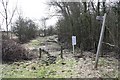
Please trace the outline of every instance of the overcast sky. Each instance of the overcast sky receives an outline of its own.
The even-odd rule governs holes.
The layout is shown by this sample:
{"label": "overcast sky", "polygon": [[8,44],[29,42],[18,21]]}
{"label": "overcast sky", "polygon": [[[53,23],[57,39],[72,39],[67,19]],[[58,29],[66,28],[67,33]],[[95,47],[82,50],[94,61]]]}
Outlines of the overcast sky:
{"label": "overcast sky", "polygon": [[[26,19],[26,17],[32,19],[33,20],[41,26],[41,21],[40,20],[45,17],[48,17],[48,15],[53,14],[54,10],[55,9],[48,10],[50,9],[50,5],[49,7],[46,3],[50,1],[47,0],[9,0],[9,4],[8,8],[10,9],[9,12],[10,16],[9,14],[9,18],[11,16],[10,12],[11,14],[13,10],[15,7],[17,2],[17,11],[22,14],[24,18],[25,17]],[[48,26],[52,25],[56,25],[55,24],[57,20],[57,17],[54,17],[50,18],[50,19],[46,21],[46,25]],[[16,11],[16,13],[13,19],[13,23],[18,17],[18,13]],[[0,2],[0,9],[2,13],[3,11],[2,4]],[[0,22],[1,24],[2,22],[2,17],[0,14],[0,19],[1,17]],[[3,28],[5,29],[5,24],[4,26],[5,20],[2,27]]]}
{"label": "overcast sky", "polygon": [[[50,9],[49,11],[50,5],[49,7],[46,3],[50,1],[51,0],[9,0],[9,4],[8,9],[9,7],[9,13],[10,15],[8,16],[11,16],[10,12],[11,13],[12,13],[11,10],[12,12],[15,7],[17,2],[17,7],[18,7],[17,11],[20,13],[22,13],[23,17],[27,17],[34,20],[36,22],[40,25],[41,24],[40,21],[37,20],[40,20],[44,17],[46,17],[50,14],[54,14],[54,9]],[[54,17],[49,20],[47,20],[47,26],[52,25],[54,25],[56,23],[57,19],[57,17]],[[17,12],[14,17],[13,22],[18,18]],[[0,4],[0,8],[1,12],[3,12],[3,8],[1,2]],[[0,14],[0,25],[2,21],[2,16]],[[63,1],[71,1],[69,0],[62,0]],[[106,0],[109,1],[114,1],[112,0]],[[5,27],[3,24],[2,28]],[[98,0],[93,0],[97,2]],[[75,0],[78,1],[80,0]],[[59,0],[57,0],[59,1],[61,1]],[[101,1],[103,0],[100,0]]]}

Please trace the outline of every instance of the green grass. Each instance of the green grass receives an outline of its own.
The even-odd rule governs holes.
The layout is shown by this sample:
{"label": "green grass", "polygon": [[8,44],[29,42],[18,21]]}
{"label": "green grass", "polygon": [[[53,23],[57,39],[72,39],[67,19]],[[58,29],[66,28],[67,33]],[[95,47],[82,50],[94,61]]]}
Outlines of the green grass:
{"label": "green grass", "polygon": [[29,44],[27,45],[32,46],[34,47],[37,46],[41,44],[39,40],[31,40]]}
{"label": "green grass", "polygon": [[37,47],[41,45],[43,41],[47,40],[46,39],[41,37],[39,37],[37,38],[33,40],[32,40],[28,43],[26,44],[30,47]]}
{"label": "green grass", "polygon": [[[54,78],[69,77],[73,72],[73,74],[75,73],[73,69],[74,65],[76,65],[74,60],[64,60],[60,59],[58,60],[57,60],[56,64],[52,64],[48,66],[43,65],[45,64],[38,65],[40,64],[36,64],[34,63],[27,66],[26,67],[26,63],[25,62],[19,66],[16,65],[18,64],[13,64],[4,66],[3,73],[3,78],[44,78],[42,77],[50,78]],[[32,67],[36,67],[35,71],[34,69],[33,71]],[[67,63],[64,65],[62,65],[62,62]]]}
{"label": "green grass", "polygon": [[104,58],[100,58],[99,61],[98,65],[101,66],[107,66],[107,63],[105,59]]}
{"label": "green grass", "polygon": [[[114,77],[114,78],[117,78],[118,77],[118,68],[117,67],[118,65],[117,64],[118,64],[118,61],[116,60],[115,61],[112,61],[112,62],[107,60],[107,59],[104,58],[100,58],[99,63],[98,63],[98,67],[104,67],[104,68],[100,68],[101,73],[102,77],[105,77],[105,78],[113,78]],[[106,71],[106,70],[108,70]],[[108,72],[110,72],[108,73]],[[107,67],[107,68],[106,67]],[[105,69],[106,68],[106,69]]]}
{"label": "green grass", "polygon": [[[49,64],[51,65],[47,66],[46,65],[41,63],[41,60],[39,60],[36,62],[27,61],[21,62],[16,62],[12,64],[3,64],[3,78],[67,78],[80,76],[82,74],[78,74],[78,69],[77,71],[75,66],[81,65],[79,64],[75,61],[76,60],[72,58],[70,59],[61,59],[59,56],[56,61],[56,64]],[[108,65],[110,66],[109,62],[105,59],[104,58],[100,58],[99,60],[99,64],[98,66],[101,73],[101,76],[107,78],[115,77],[119,76],[116,74],[118,73],[115,66],[113,68],[112,66],[113,70],[111,71],[106,71],[106,68],[105,67],[109,66]],[[112,62],[111,66],[113,64]],[[19,67],[18,65],[19,63]],[[65,64],[62,64],[63,63]]]}

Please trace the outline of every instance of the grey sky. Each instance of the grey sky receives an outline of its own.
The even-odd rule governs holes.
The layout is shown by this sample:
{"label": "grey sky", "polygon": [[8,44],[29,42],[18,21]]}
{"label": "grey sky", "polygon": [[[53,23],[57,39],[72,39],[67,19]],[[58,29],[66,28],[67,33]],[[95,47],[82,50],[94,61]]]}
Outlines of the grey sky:
{"label": "grey sky", "polygon": [[[48,17],[48,15],[53,13],[55,11],[53,9],[51,10],[48,9],[50,8],[47,4],[46,6],[46,2],[48,2],[48,0],[9,0],[9,7],[8,5],[9,11],[9,17],[10,17],[13,10],[16,5],[17,2],[17,5],[18,9],[16,10],[20,13],[22,13],[23,17],[25,17],[29,18],[33,20],[39,25],[41,26],[41,21],[40,20],[45,17]],[[57,19],[58,18],[54,17],[46,21],[46,25],[48,26],[53,25],[56,23]],[[14,17],[12,22],[13,22],[17,19],[18,15],[16,11],[16,13]],[[0,8],[1,12],[3,12],[3,8],[1,2],[0,4]],[[2,18],[3,18],[0,14],[0,25],[2,22]],[[6,29],[5,28],[5,24],[4,26],[5,22],[5,20],[2,26],[2,28]]]}

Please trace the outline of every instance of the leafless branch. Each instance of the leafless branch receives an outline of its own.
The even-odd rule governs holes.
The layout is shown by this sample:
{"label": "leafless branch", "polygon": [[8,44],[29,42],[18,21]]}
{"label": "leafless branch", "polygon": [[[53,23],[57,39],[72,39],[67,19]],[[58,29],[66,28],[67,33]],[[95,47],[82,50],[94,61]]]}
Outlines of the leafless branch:
{"label": "leafless branch", "polygon": [[6,9],[5,6],[5,4],[3,0],[2,0],[2,4],[4,9]]}
{"label": "leafless branch", "polygon": [[2,24],[3,26],[4,18],[0,24],[0,30],[1,28]]}
{"label": "leafless branch", "polygon": [[17,8],[17,4],[15,8],[13,11],[12,15],[8,24],[9,25],[12,21],[14,15]]}
{"label": "leafless branch", "polygon": [[5,17],[2,13],[1,11],[0,13],[3,17],[4,19]]}
{"label": "leafless branch", "polygon": [[117,47],[118,49],[118,46],[117,45],[109,44],[111,43],[101,42],[112,47]]}
{"label": "leafless branch", "polygon": [[108,27],[106,27],[110,34],[115,45],[115,42],[114,37],[112,33]]}
{"label": "leafless branch", "polygon": [[[7,10],[8,1],[5,2],[2,0],[2,4],[5,12],[6,14]],[[6,5],[5,6],[5,4],[6,4]]]}
{"label": "leafless branch", "polygon": [[4,20],[3,18],[1,25],[3,25]]}

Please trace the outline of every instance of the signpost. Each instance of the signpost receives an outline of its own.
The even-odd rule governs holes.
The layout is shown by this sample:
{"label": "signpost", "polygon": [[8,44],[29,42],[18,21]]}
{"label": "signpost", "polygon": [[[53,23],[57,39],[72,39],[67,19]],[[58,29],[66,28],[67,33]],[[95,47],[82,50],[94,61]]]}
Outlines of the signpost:
{"label": "signpost", "polygon": [[72,41],[73,51],[73,55],[74,53],[74,47],[76,44],[76,36],[72,36]]}
{"label": "signpost", "polygon": [[[95,64],[95,68],[97,68],[98,61],[100,50],[102,46],[103,36],[104,38],[105,25],[106,13],[105,13],[103,17],[103,21],[101,30],[100,37],[97,49],[96,57]],[[98,18],[98,20],[99,20],[99,19]]]}
{"label": "signpost", "polygon": [[102,21],[103,21],[104,16],[97,16],[96,19]]}

